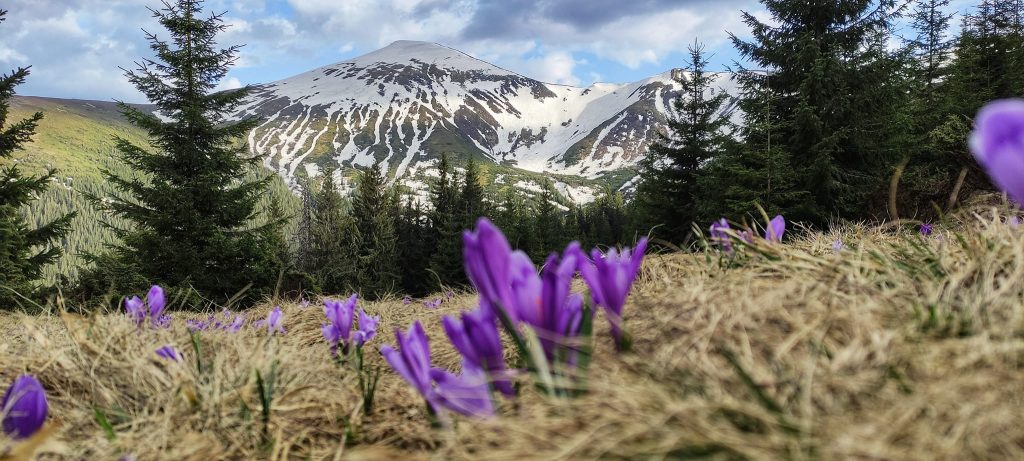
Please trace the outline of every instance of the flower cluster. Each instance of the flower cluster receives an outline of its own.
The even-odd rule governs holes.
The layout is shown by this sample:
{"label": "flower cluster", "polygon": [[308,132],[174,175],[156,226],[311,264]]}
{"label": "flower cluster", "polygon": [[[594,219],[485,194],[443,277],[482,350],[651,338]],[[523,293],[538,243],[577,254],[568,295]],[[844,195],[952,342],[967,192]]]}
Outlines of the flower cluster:
{"label": "flower cluster", "polygon": [[48,404],[45,391],[40,383],[33,375],[20,375],[7,390],[0,405],[0,413],[2,429],[9,437],[16,439],[28,438],[42,427],[48,415]]}
{"label": "flower cluster", "polygon": [[141,300],[137,295],[130,298],[126,298],[124,302],[124,308],[127,315],[138,327],[142,327],[147,319],[154,328],[166,328],[170,326],[171,322],[171,316],[162,314],[166,307],[166,303],[164,290],[159,285],[154,285],[150,289],[145,301]]}
{"label": "flower cluster", "polygon": [[[385,345],[381,350],[390,365],[423,396],[432,410],[439,414],[444,410],[475,416],[486,416],[495,413],[490,394],[492,388],[511,398],[515,393],[504,358],[499,328],[499,322],[516,341],[522,357],[529,362],[543,356],[548,366],[530,368],[552,371],[551,364],[562,364],[571,369],[577,363],[584,323],[591,311],[585,307],[582,295],[571,292],[571,283],[578,272],[589,287],[595,304],[606,312],[617,347],[623,345],[622,312],[626,298],[638,274],[647,242],[642,238],[635,249],[611,250],[606,253],[593,249],[589,258],[575,241],[561,253],[549,255],[540,273],[525,253],[513,250],[500,230],[486,219],[479,219],[475,230],[464,232],[464,264],[469,279],[479,294],[479,307],[458,317],[446,316],[441,320],[448,338],[462,357],[462,373],[457,375],[432,367],[429,343],[421,324],[415,322],[405,334],[396,329],[397,349]],[[527,331],[535,335],[540,349],[535,355],[527,351]]]}
{"label": "flower cluster", "polygon": [[241,330],[245,323],[246,317],[241,314],[235,314],[231,311],[225,308],[219,316],[211,315],[205,320],[185,320],[186,328],[194,332],[198,331],[219,330],[231,333],[235,333]]}
{"label": "flower cluster", "polygon": [[[712,243],[718,245],[725,253],[730,253],[733,251],[731,238],[729,232],[731,228],[728,222],[725,218],[721,219],[712,223],[709,229],[710,239]],[[765,229],[764,240],[769,243],[780,243],[786,230],[786,222],[783,216],[777,215],[766,224]],[[754,244],[754,234],[749,228],[735,233],[742,241],[748,244]]]}
{"label": "flower cluster", "polygon": [[324,337],[330,345],[332,355],[338,356],[339,345],[343,355],[348,355],[350,346],[354,345],[358,348],[374,337],[380,318],[368,315],[363,309],[359,309],[358,325],[357,329],[353,334],[352,330],[354,322],[357,299],[358,295],[354,294],[345,301],[326,299],[324,311],[328,321],[327,324],[322,325],[322,332]]}

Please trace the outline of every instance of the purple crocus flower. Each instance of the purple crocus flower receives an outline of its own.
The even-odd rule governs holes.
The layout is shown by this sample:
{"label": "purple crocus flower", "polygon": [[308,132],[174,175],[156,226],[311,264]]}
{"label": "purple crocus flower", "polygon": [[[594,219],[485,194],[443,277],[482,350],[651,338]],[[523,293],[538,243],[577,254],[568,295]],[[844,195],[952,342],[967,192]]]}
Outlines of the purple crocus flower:
{"label": "purple crocus flower", "polygon": [[482,370],[464,359],[462,363],[462,372],[459,377],[445,370],[437,368],[430,369],[430,377],[437,383],[436,392],[442,405],[448,409],[467,416],[482,417],[492,416],[494,412],[493,400],[491,400],[487,374]]}
{"label": "purple crocus flower", "polygon": [[187,329],[193,332],[206,330],[208,327],[208,323],[200,320],[194,320],[190,319],[185,322]]}
{"label": "purple crocus flower", "polygon": [[931,223],[922,223],[919,228],[919,233],[923,236],[928,236],[932,235],[933,231],[933,227]]}
{"label": "purple crocus flower", "polygon": [[404,336],[399,328],[394,331],[398,345],[397,350],[388,345],[381,346],[381,353],[395,371],[421,394],[432,409],[437,413],[440,409],[440,400],[434,391],[430,374],[431,360],[429,342],[422,326],[417,319]]}
{"label": "purple crocus flower", "polygon": [[1020,218],[1017,216],[1012,216],[1008,221],[1008,225],[1012,228],[1016,228],[1020,226],[1021,222]]}
{"label": "purple crocus flower", "polygon": [[766,228],[765,239],[769,242],[781,242],[786,228],[786,222],[782,215],[777,215],[769,222]]}
{"label": "purple crocus flower", "polygon": [[283,334],[287,332],[283,327],[283,314],[279,306],[268,314],[267,319],[258,321],[254,324],[254,327],[259,328],[266,327],[269,335],[273,336],[277,332]]}
{"label": "purple crocus flower", "polygon": [[151,286],[151,288],[147,296],[146,302],[149,307],[151,321],[155,322],[160,319],[166,306],[165,305],[165,294],[163,289],[157,285]]}
{"label": "purple crocus flower", "polygon": [[325,305],[324,312],[329,322],[321,327],[325,338],[331,345],[332,354],[336,355],[339,343],[342,345],[344,353],[348,353],[348,347],[355,313],[354,311],[357,300],[357,295],[353,294],[346,301],[340,301],[329,299],[324,300]]}
{"label": "purple crocus flower", "polygon": [[732,251],[730,237],[726,231],[730,228],[728,221],[724,218],[721,218],[720,220],[713,222],[709,229],[712,242],[718,243],[721,247],[723,251],[728,252]]}
{"label": "purple crocus flower", "polygon": [[405,296],[402,301],[403,305],[408,305],[412,303],[412,301],[411,297],[407,296]]}
{"label": "purple crocus flower", "polygon": [[845,249],[845,244],[840,240],[838,239],[832,242],[832,248],[833,252],[837,253]]}
{"label": "purple crocus flower", "polygon": [[611,324],[611,333],[616,342],[617,346],[622,347],[622,312],[626,298],[639,271],[647,244],[647,239],[643,237],[632,251],[628,247],[619,252],[612,248],[606,255],[595,249],[591,252],[592,263],[584,263],[580,265],[580,272],[590,289],[594,303],[604,308]]}
{"label": "purple crocus flower", "polygon": [[443,301],[439,298],[438,298],[431,301],[424,301],[424,303],[423,303],[425,307],[430,309],[434,309],[440,306],[442,302]]}
{"label": "purple crocus flower", "polygon": [[370,316],[362,309],[360,309],[358,319],[358,328],[353,335],[353,341],[359,348],[367,342],[375,337],[377,326],[380,320],[380,316]]}
{"label": "purple crocus flower", "polygon": [[242,326],[244,325],[245,319],[245,315],[236,315],[233,320],[230,324],[226,324],[221,328],[226,332],[231,333],[235,333],[241,330]]}
{"label": "purple crocus flower", "polygon": [[475,310],[462,313],[461,319],[449,316],[443,317],[442,322],[444,329],[452,344],[470,365],[485,372],[494,383],[495,388],[507,396],[514,396],[514,390],[507,376],[500,335],[492,311],[481,307]]}
{"label": "purple crocus flower", "polygon": [[144,307],[144,303],[138,296],[134,296],[131,298],[126,298],[124,304],[126,313],[131,320],[140,328],[146,317],[146,311]]}
{"label": "purple crocus flower", "polygon": [[156,350],[156,355],[162,358],[176,362],[180,362],[183,360],[180,351],[171,345],[166,345]]}
{"label": "purple crocus flower", "polygon": [[442,417],[444,409],[470,416],[487,416],[493,414],[493,405],[490,399],[486,375],[467,361],[463,360],[463,371],[461,376],[456,376],[445,370],[431,367],[431,359],[428,339],[422,326],[419,321],[415,321],[409,329],[407,334],[403,335],[400,329],[395,329],[399,350],[387,345],[381,347],[381,353],[397,373],[418,391],[435,413]]}
{"label": "purple crocus flower", "polygon": [[748,244],[753,244],[754,242],[753,232],[748,229],[738,232],[739,238],[743,241]]}
{"label": "purple crocus flower", "polygon": [[310,301],[308,299],[302,298],[300,301],[299,305],[301,309],[305,309],[309,307],[310,303]]}
{"label": "purple crocus flower", "polygon": [[492,309],[500,307],[508,311],[512,310],[513,289],[509,282],[510,278],[512,250],[507,240],[498,228],[485,218],[479,218],[475,231],[466,231],[463,235],[463,250],[465,270],[470,281],[479,293],[481,305],[486,308]]}
{"label": "purple crocus flower", "polygon": [[12,385],[6,392],[0,406],[0,414],[3,431],[10,437],[16,439],[22,439],[30,437],[42,427],[48,415],[48,405],[44,389],[34,376],[25,374],[18,377]]}
{"label": "purple crocus flower", "polygon": [[975,128],[969,137],[969,145],[976,159],[996,185],[1019,204],[1024,204],[1024,99],[1007,99],[990,102],[980,110],[975,121]]}
{"label": "purple crocus flower", "polygon": [[[548,257],[541,275],[542,281],[540,312],[541,316],[531,323],[537,333],[541,344],[547,358],[553,361],[557,349],[567,347],[566,339],[573,338],[579,335],[583,312],[583,297],[577,293],[570,293],[573,277],[581,264],[590,264],[577,242],[572,242],[564,252],[561,260],[554,254]],[[565,357],[568,364],[576,364],[576,352],[569,352]]]}

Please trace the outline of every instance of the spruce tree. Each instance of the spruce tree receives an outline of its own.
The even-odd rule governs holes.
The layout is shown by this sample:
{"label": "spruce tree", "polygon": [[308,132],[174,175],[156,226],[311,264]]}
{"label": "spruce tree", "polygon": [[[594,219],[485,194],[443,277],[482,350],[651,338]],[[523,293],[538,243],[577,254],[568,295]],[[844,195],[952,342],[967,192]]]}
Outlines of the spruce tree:
{"label": "spruce tree", "polygon": [[[886,183],[896,156],[887,130],[892,111],[902,103],[898,86],[894,85],[892,58],[883,46],[897,7],[892,0],[762,0],[772,19],[769,23],[748,12],[743,13],[744,22],[750,27],[752,37],[749,41],[732,34],[733,46],[758,69],[740,68],[737,79],[743,94],[740,105],[747,119],[743,135],[748,144],[770,138],[772,143],[750,146],[773,154],[779,152],[799,176],[790,192],[807,191],[809,195],[781,210],[790,218],[825,225],[831,216],[852,217],[862,216],[873,211],[869,198]],[[765,96],[770,105],[764,108]],[[770,133],[758,132],[770,128]]]}
{"label": "spruce tree", "polygon": [[353,282],[356,268],[353,264],[356,255],[357,243],[361,242],[361,238],[347,209],[347,204],[339,192],[335,184],[333,171],[328,171],[319,182],[319,187],[314,191],[303,193],[309,195],[308,204],[304,206],[303,214],[308,221],[308,228],[305,232],[306,247],[302,252],[300,268],[312,277],[319,290],[328,294],[343,294],[353,289]]}
{"label": "spruce tree", "polygon": [[[67,235],[74,213],[61,216],[46,224],[30,229],[21,214],[23,208],[48,188],[57,171],[51,170],[42,176],[25,175],[14,165],[3,165],[0,169],[0,310],[13,308],[21,304],[22,296],[32,296],[35,289],[33,282],[39,278],[43,267],[56,261],[62,252],[59,241]],[[11,73],[0,76],[0,158],[5,164],[24,143],[29,142],[44,114],[38,112],[26,119],[8,124],[7,119],[11,97],[14,95],[16,86],[24,82],[29,73],[29,68],[18,68]],[[6,11],[0,9],[0,24],[5,20]]]}
{"label": "spruce tree", "polygon": [[417,296],[426,295],[431,287],[431,281],[428,270],[429,266],[429,250],[423,240],[424,236],[429,234],[430,229],[419,202],[410,194],[402,207],[397,224],[397,235],[402,286],[405,293]]}
{"label": "spruce tree", "polygon": [[459,179],[447,155],[443,153],[438,167],[439,175],[437,181],[433,184],[431,198],[432,202],[431,221],[434,232],[434,243],[433,252],[430,257],[430,270],[436,278],[434,287],[439,288],[438,284],[455,285],[464,283],[466,279],[462,263],[462,237],[466,216],[460,209]]}
{"label": "spruce tree", "polygon": [[949,68],[949,59],[955,42],[947,36],[952,13],[948,12],[949,0],[918,0],[913,11],[911,24],[914,35],[905,41],[908,67],[908,93],[911,101],[905,109],[910,121],[907,135],[910,139],[907,165],[901,178],[898,202],[902,208],[901,213],[925,218],[932,213],[932,205],[948,195],[963,164],[961,160],[953,157],[937,143],[936,130],[944,123],[946,102],[941,95],[942,86],[947,77]]}
{"label": "spruce tree", "polygon": [[378,163],[360,172],[357,187],[352,199],[352,216],[354,223],[355,232],[359,237],[355,261],[356,271],[355,282],[362,296],[368,299],[377,299],[387,294],[398,292],[401,287],[394,209],[393,191],[388,188]]}
{"label": "spruce tree", "polygon": [[459,198],[458,205],[461,216],[462,226],[466,229],[472,229],[477,219],[485,215],[484,189],[482,183],[479,167],[471,155],[466,164],[466,171],[463,180],[463,186]]}
{"label": "spruce tree", "polygon": [[728,114],[724,114],[723,110],[730,97],[725,91],[718,91],[713,87],[715,75],[706,71],[708,59],[701,44],[695,43],[689,47],[688,74],[681,77],[678,82],[682,87],[680,95],[673,102],[674,113],[669,117],[667,133],[662,134],[641,162],[636,197],[646,232],[653,227],[655,234],[667,240],[679,240],[688,232],[697,216],[700,188],[696,181],[702,169],[709,160],[722,153],[730,138]]}
{"label": "spruce tree", "polygon": [[534,222],[534,243],[531,247],[531,258],[537,261],[543,261],[549,253],[561,250],[560,246],[567,241],[561,227],[562,220],[554,198],[554,188],[546,177],[541,186],[541,191],[536,198],[536,210]]}
{"label": "spruce tree", "polygon": [[116,191],[105,199],[92,197],[98,206],[133,224],[129,227],[113,229],[121,241],[112,247],[112,253],[92,258],[96,265],[83,284],[104,284],[112,276],[115,294],[139,291],[151,283],[174,287],[191,286],[209,300],[225,301],[252,284],[257,289],[248,291],[251,296],[273,288],[281,269],[276,258],[282,223],[274,220],[257,226],[258,203],[269,188],[269,172],[259,180],[247,180],[247,175],[260,167],[258,158],[250,155],[242,140],[258,122],[252,118],[232,122],[229,118],[249,93],[248,89],[214,93],[214,89],[236,60],[239,46],[217,49],[216,36],[227,28],[220,13],[202,17],[202,0],[180,0],[152,13],[169,34],[169,41],[147,32],[146,37],[157,59],[143,59],[134,70],[125,71],[126,78],[157,107],[157,114],[121,103],[122,114],[130,123],[147,131],[151,139],[148,146],[138,146],[123,138],[116,139],[120,160],[133,172],[125,176],[106,169],[103,174]]}

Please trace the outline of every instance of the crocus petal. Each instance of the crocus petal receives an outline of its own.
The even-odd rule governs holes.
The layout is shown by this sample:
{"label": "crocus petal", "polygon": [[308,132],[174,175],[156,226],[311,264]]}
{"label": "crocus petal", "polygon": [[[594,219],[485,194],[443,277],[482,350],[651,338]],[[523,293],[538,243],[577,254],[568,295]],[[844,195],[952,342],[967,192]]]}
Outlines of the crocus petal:
{"label": "crocus petal", "polygon": [[165,294],[163,289],[157,285],[151,287],[146,300],[149,307],[151,319],[156,319],[160,317],[165,308]]}
{"label": "crocus petal", "polygon": [[767,228],[766,227],[765,240],[771,242],[781,242],[786,228],[786,222],[782,215],[777,215],[769,222]]}
{"label": "crocus petal", "polygon": [[20,375],[7,390],[0,406],[0,414],[3,431],[9,436],[16,439],[23,439],[31,436],[43,426],[48,414],[48,406],[45,391],[40,383],[32,375]]}
{"label": "crocus petal", "polygon": [[481,218],[477,222],[475,231],[466,231],[463,236],[463,250],[465,270],[470,281],[480,294],[481,302],[486,307],[507,303],[510,295],[510,288],[508,284],[508,261],[512,252],[510,245],[505,237],[498,228],[485,218]]}
{"label": "crocus petal", "polygon": [[494,415],[494,409],[490,394],[486,375],[483,371],[464,361],[462,374],[457,376],[445,370],[435,368],[430,371],[430,376],[437,384],[437,392],[444,407],[463,415],[477,417],[486,417]]}
{"label": "crocus petal", "polygon": [[980,110],[975,122],[975,128],[969,138],[969,145],[976,159],[989,175],[993,182],[1018,203],[1024,203],[1024,164],[1024,100],[1016,99],[993,101]]}

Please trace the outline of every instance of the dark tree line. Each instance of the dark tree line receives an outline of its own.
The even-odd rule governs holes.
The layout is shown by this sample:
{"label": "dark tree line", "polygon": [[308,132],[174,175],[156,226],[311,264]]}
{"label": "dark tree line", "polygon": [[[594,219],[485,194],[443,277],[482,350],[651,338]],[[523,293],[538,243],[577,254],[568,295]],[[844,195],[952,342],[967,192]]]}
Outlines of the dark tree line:
{"label": "dark tree line", "polygon": [[505,231],[511,243],[538,260],[562,248],[571,240],[582,240],[589,244],[612,244],[625,240],[629,227],[622,195],[609,192],[586,206],[564,207],[556,202],[553,187],[547,182],[534,197],[510,185],[495,193],[487,193],[489,183],[472,157],[467,158],[463,167],[456,167],[449,155],[442,155],[426,201],[419,200],[409,191],[385,184],[379,166],[357,169],[353,194],[344,198],[338,191],[336,174],[325,174],[305,185],[301,222],[296,237],[296,261],[299,270],[309,275],[313,291],[336,293],[357,291],[369,299],[391,294],[423,295],[445,288],[458,288],[467,285],[462,258],[462,233],[481,217],[489,217]]}
{"label": "dark tree line", "polygon": [[[714,91],[705,73],[706,60],[699,46],[692,47],[689,67],[669,130],[642,165],[632,214],[638,227],[671,241],[684,241],[693,222],[702,227],[721,216],[743,222],[759,215],[756,207],[822,228],[841,220],[884,220],[898,216],[930,219],[972,192],[994,190],[969,156],[966,142],[974,114],[988,100],[1024,96],[1024,3],[1020,0],[984,1],[963,18],[959,36],[951,36],[949,28],[954,16],[946,0],[918,0],[910,6],[889,0],[763,0],[773,20],[767,23],[748,13],[743,13],[751,38],[732,37],[733,44],[751,67],[738,67],[732,77],[738,84],[737,104],[743,119],[734,127],[720,110],[729,97]],[[894,49],[894,22],[909,22],[911,33]],[[897,181],[895,209],[889,204],[892,179]]]}

